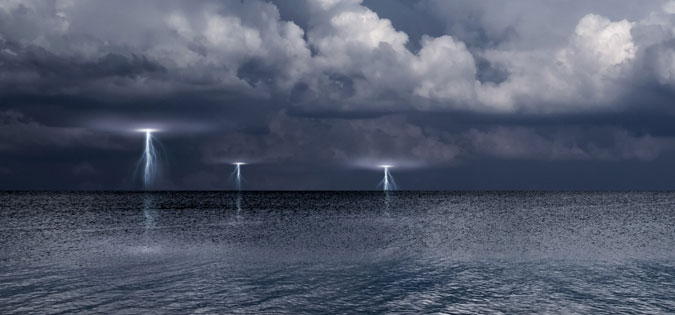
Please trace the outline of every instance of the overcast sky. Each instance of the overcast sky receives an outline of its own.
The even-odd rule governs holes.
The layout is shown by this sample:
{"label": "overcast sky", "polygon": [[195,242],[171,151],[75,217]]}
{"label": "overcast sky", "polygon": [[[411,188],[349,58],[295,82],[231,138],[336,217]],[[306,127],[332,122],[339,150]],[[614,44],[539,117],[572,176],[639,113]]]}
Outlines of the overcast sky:
{"label": "overcast sky", "polygon": [[392,173],[402,189],[675,189],[675,1],[649,0],[510,0],[410,0],[173,1],[0,0],[0,189],[142,189],[141,175],[137,170],[145,138],[133,129],[150,127],[162,130],[155,135],[161,149],[160,175],[155,189],[233,189],[231,161],[251,162],[242,169],[247,189],[375,190],[382,174],[377,164],[395,164]]}

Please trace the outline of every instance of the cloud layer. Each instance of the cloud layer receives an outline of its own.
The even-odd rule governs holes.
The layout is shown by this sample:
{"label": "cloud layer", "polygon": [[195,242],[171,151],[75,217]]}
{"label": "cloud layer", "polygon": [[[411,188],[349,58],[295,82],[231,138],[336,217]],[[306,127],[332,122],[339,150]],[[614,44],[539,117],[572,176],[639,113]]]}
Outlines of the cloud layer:
{"label": "cloud layer", "polygon": [[[304,109],[359,110],[391,111],[404,109],[427,110],[464,110],[484,112],[559,112],[614,109],[627,94],[639,92],[641,85],[654,82],[670,90],[675,82],[672,42],[675,38],[673,2],[668,2],[638,20],[614,19],[591,13],[582,16],[570,30],[555,43],[539,43],[535,40],[515,46],[508,44],[519,41],[499,38],[500,44],[486,47],[472,47],[452,34],[413,39],[359,1],[309,1],[303,5],[309,17],[304,30],[293,21],[284,20],[275,4],[256,0],[219,2],[195,1],[189,5],[178,1],[122,1],[104,4],[94,1],[6,1],[0,5],[1,41],[0,57],[4,71],[0,81],[4,91],[47,91],[54,94],[131,94],[150,95],[174,93],[181,90],[214,90],[235,91],[262,98],[283,97],[293,105]],[[500,70],[505,78],[499,82],[481,81],[478,63]],[[418,40],[419,50],[413,52],[408,47],[410,40]],[[443,6],[432,1],[427,6]]]}
{"label": "cloud layer", "polygon": [[[244,158],[267,163],[363,166],[394,160],[398,165],[459,167],[479,160],[524,161],[655,161],[669,152],[675,138],[670,122],[675,86],[675,1],[602,0],[590,2],[516,0],[510,2],[422,0],[411,1],[309,0],[296,2],[255,0],[239,1],[187,1],[0,0],[0,150],[10,156],[1,174],[19,174],[21,152],[46,150],[116,150],[121,156],[134,156],[133,137],[121,131],[154,124],[172,132],[163,135],[191,148],[179,154],[181,163],[208,167],[234,159]],[[107,176],[102,162],[63,157],[78,176]],[[182,166],[171,187],[182,187],[180,181],[198,186],[204,170]]]}

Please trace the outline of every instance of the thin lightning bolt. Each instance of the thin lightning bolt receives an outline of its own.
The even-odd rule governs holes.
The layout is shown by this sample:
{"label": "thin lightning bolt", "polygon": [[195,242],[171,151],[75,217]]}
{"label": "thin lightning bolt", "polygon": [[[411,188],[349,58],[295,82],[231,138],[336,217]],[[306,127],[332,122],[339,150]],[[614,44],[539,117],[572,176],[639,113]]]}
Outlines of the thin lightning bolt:
{"label": "thin lightning bolt", "polygon": [[235,162],[234,165],[235,165],[235,169],[234,173],[235,177],[235,185],[236,183],[237,190],[241,191],[242,189],[242,181],[243,179],[241,175],[241,166],[247,164],[243,162]]}
{"label": "thin lightning bolt", "polygon": [[153,160],[152,153],[152,149],[151,132],[147,131],[146,133],[145,154],[145,161],[144,182],[146,187],[146,189],[149,184],[151,176],[151,169]]}
{"label": "thin lightning bolt", "polygon": [[384,175],[383,179],[380,183],[383,187],[384,192],[385,191],[395,190],[397,189],[396,184],[389,170],[392,166],[393,165],[382,165],[379,167],[383,167]]}
{"label": "thin lightning bolt", "polygon": [[155,173],[156,161],[156,154],[153,143],[153,138],[152,133],[157,130],[151,129],[140,129],[139,131],[145,133],[145,147],[143,155],[144,164],[144,185],[145,189],[150,188],[153,183]]}

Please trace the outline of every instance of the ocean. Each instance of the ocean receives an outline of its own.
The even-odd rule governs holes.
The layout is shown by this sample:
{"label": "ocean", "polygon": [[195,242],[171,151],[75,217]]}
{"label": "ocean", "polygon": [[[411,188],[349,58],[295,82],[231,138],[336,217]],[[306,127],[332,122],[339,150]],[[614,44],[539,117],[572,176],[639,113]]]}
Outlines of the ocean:
{"label": "ocean", "polygon": [[0,192],[0,314],[128,313],[287,314],[370,314],[603,313],[675,313],[675,192],[47,192]]}

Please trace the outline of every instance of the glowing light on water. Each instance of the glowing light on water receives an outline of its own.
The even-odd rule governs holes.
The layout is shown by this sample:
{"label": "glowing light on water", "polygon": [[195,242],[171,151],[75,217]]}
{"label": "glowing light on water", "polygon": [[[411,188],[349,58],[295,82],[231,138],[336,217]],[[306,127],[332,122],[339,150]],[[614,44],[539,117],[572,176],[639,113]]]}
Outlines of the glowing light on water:
{"label": "glowing light on water", "polygon": [[157,225],[156,223],[158,214],[155,207],[153,197],[149,193],[144,194],[143,203],[144,227],[142,244],[131,248],[131,251],[136,254],[142,254],[142,255],[154,253],[161,251],[153,239],[153,231]]}
{"label": "glowing light on water", "polygon": [[237,221],[241,221],[242,217],[241,215],[242,207],[242,194],[240,190],[237,194],[235,201],[236,211],[236,219]]}
{"label": "glowing light on water", "polygon": [[394,179],[389,170],[389,169],[393,167],[393,165],[380,165],[381,168],[383,168],[384,174],[383,180],[380,182],[380,186],[382,186],[384,191],[389,191],[398,189]]}
{"label": "glowing light on water", "polygon": [[157,155],[154,146],[152,133],[158,131],[155,129],[139,129],[138,132],[144,132],[146,136],[145,139],[145,147],[142,159],[144,163],[144,186],[147,190],[152,184],[155,176],[156,171]]}
{"label": "glowing light on water", "polygon": [[235,165],[235,169],[233,173],[237,190],[241,191],[242,187],[242,183],[243,179],[241,175],[241,166],[247,164],[244,162],[236,162],[232,164]]}
{"label": "glowing light on water", "polygon": [[154,204],[152,196],[148,195],[145,195],[143,201],[143,212],[145,220],[144,223],[145,231],[147,235],[148,230],[154,228],[155,226],[155,218],[156,212],[154,209]]}

